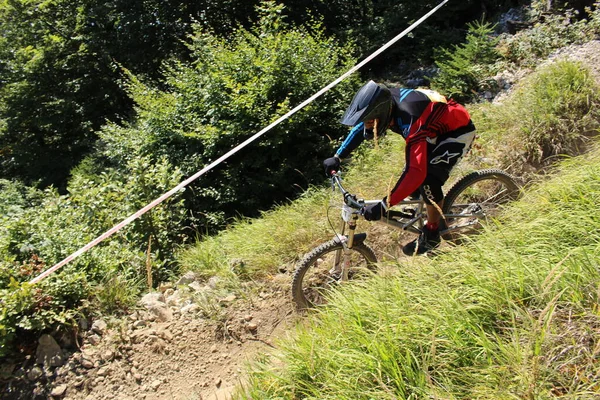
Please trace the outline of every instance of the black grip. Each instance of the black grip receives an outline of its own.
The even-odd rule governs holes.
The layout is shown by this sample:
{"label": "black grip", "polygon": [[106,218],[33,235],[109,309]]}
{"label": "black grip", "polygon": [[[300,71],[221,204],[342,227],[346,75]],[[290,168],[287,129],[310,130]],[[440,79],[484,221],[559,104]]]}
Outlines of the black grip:
{"label": "black grip", "polygon": [[356,200],[355,196],[347,192],[344,193],[344,198],[345,204],[346,204],[351,207],[356,209],[360,209],[363,208],[364,204]]}

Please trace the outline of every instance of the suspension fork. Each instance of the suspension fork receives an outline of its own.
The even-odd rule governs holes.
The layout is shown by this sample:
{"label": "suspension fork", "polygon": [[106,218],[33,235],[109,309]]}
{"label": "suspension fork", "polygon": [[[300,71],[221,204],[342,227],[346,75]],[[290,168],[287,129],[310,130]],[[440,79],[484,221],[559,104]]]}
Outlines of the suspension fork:
{"label": "suspension fork", "polygon": [[341,242],[343,247],[343,249],[336,252],[334,264],[334,268],[335,272],[341,272],[340,277],[340,281],[347,281],[350,264],[351,248],[352,250],[353,245],[355,230],[357,225],[356,220],[357,222],[358,216],[354,214],[351,222],[350,220],[347,224],[344,220],[341,231],[341,236],[344,237],[345,230],[347,225],[349,231],[347,237],[347,241],[342,240]]}

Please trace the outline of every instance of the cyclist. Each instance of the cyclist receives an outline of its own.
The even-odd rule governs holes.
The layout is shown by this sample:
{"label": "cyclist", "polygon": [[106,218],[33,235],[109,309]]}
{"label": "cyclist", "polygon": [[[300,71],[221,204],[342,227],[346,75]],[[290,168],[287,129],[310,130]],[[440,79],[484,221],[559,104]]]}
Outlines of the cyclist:
{"label": "cyclist", "polygon": [[440,212],[444,197],[442,187],[456,163],[469,151],[475,136],[475,128],[466,109],[452,99],[448,100],[437,92],[425,89],[413,89],[389,88],[370,80],[357,92],[342,118],[341,123],[353,127],[333,157],[327,158],[323,163],[327,176],[339,169],[340,161],[346,157],[365,140],[384,135],[388,128],[402,135],[406,141],[404,169],[398,181],[389,194],[378,203],[365,207],[362,212],[366,220],[376,221],[387,215],[387,209],[408,197],[415,198],[421,195],[426,203],[427,222],[418,238],[402,247],[406,255],[422,254],[439,246],[440,242],[439,228],[441,217]]}

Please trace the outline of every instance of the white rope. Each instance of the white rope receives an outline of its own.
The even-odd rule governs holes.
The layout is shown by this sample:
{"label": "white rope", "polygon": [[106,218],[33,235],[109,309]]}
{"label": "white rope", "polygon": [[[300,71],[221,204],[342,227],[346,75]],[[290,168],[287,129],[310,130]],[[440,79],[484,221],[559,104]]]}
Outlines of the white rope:
{"label": "white rope", "polygon": [[192,182],[224,161],[269,131],[274,127],[285,120],[328,91],[350,75],[369,62],[414,29],[433,14],[440,8],[450,0],[443,0],[441,3],[365,59],[353,67],[334,81],[297,106],[281,117],[245,141],[199,171],[172,189],[150,203],[89,243],[30,281],[31,284],[35,284],[62,267],[74,259],[83,254],[121,229],[187,186]]}

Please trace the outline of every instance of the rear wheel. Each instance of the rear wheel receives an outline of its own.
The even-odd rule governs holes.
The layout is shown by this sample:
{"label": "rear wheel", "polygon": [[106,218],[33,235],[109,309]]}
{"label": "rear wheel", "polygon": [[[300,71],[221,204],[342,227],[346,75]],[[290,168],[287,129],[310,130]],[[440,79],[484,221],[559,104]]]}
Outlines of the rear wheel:
{"label": "rear wheel", "polygon": [[472,172],[460,179],[447,193],[442,210],[445,216],[445,221],[442,230],[442,237],[446,240],[455,241],[459,240],[461,236],[475,233],[481,229],[481,222],[497,215],[507,203],[517,198],[520,193],[518,185],[510,175],[500,170],[484,170]]}
{"label": "rear wheel", "polygon": [[324,303],[328,292],[337,286],[341,282],[339,272],[341,268],[341,264],[345,259],[348,263],[348,276],[350,280],[372,275],[375,270],[376,257],[372,249],[364,243],[355,243],[346,256],[344,254],[344,247],[339,240],[335,239],[322,244],[305,255],[295,271],[292,283],[292,296],[298,310],[302,310],[314,307]]}

